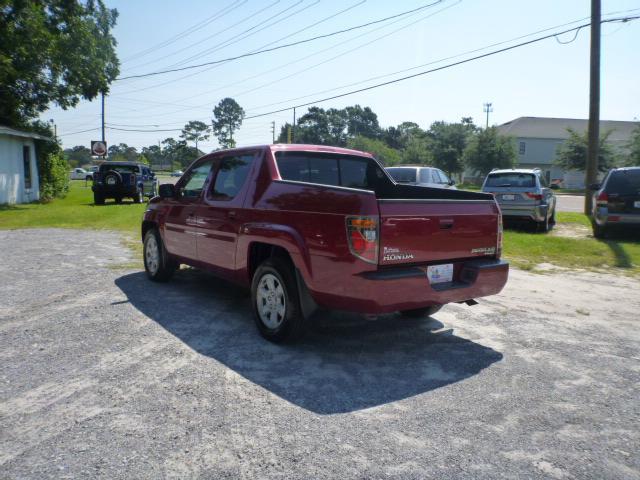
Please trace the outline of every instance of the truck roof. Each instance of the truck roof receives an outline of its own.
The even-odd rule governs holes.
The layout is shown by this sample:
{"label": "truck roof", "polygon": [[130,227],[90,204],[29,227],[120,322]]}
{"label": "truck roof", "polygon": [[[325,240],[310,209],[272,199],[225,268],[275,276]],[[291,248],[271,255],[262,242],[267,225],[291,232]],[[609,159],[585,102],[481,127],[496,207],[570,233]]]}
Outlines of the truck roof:
{"label": "truck roof", "polygon": [[373,158],[371,153],[346,148],[323,145],[305,144],[268,144],[264,145],[260,145],[248,146],[214,152],[213,153],[227,152],[231,153],[237,151],[242,151],[260,149],[269,149],[273,152],[284,151],[319,152],[332,153],[337,154],[363,156]]}

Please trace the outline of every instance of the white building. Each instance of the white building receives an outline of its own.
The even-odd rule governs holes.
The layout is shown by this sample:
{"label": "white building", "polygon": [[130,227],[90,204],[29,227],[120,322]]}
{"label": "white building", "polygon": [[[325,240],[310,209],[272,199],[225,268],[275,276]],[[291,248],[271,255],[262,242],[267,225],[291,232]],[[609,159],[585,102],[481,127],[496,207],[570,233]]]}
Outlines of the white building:
{"label": "white building", "polygon": [[39,182],[34,139],[52,140],[46,137],[33,133],[21,131],[2,126],[0,126],[0,204],[28,203],[39,199]]}

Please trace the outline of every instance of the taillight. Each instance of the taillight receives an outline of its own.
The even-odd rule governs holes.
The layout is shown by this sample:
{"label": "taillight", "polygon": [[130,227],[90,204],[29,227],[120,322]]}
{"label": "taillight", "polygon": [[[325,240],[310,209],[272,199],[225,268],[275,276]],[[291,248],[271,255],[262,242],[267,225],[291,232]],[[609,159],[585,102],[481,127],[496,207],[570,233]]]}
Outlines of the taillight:
{"label": "taillight", "polygon": [[379,243],[378,226],[378,221],[377,217],[365,216],[348,216],[346,219],[346,225],[347,237],[351,253],[355,256],[369,263],[377,263]]}
{"label": "taillight", "polygon": [[496,254],[496,258],[501,258],[502,249],[503,243],[503,221],[501,212],[498,206],[498,218],[497,237]]}
{"label": "taillight", "polygon": [[602,191],[598,195],[596,199],[596,204],[602,206],[607,206],[609,198],[608,199],[608,195],[606,192]]}
{"label": "taillight", "polygon": [[525,195],[529,198],[536,200],[542,200],[543,196],[541,194],[537,194],[532,192],[525,192]]}

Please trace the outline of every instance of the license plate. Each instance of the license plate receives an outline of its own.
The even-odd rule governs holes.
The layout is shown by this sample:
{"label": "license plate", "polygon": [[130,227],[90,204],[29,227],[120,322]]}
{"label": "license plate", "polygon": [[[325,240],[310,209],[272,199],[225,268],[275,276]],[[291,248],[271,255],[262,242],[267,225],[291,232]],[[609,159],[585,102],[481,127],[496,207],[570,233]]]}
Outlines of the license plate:
{"label": "license plate", "polygon": [[505,200],[513,200],[515,199],[515,195],[511,194],[504,194],[506,195],[502,195],[502,199]]}
{"label": "license plate", "polygon": [[443,264],[439,265],[433,265],[427,267],[427,274],[430,284],[436,284],[440,283],[451,282],[453,277],[453,264]]}
{"label": "license plate", "polygon": [[634,201],[634,208],[640,208],[640,201]]}

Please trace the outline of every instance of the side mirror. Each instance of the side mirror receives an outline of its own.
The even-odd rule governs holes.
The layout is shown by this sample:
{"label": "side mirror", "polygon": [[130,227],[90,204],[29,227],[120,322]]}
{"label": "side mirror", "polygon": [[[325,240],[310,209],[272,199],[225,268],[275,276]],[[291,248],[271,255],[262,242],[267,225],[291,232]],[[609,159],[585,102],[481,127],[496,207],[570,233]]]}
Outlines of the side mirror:
{"label": "side mirror", "polygon": [[590,185],[589,184],[589,189],[595,191],[596,191],[600,190],[601,186],[601,184],[599,183],[594,183]]}
{"label": "side mirror", "polygon": [[161,184],[159,187],[159,196],[162,198],[175,198],[177,195],[177,190],[174,184]]}
{"label": "side mirror", "polygon": [[452,180],[449,180],[448,184],[449,186],[453,186],[457,184],[456,183],[455,181],[451,179]]}

